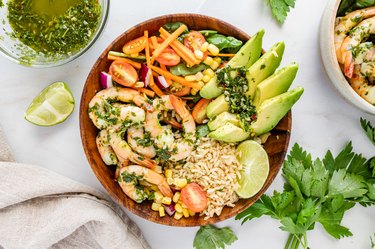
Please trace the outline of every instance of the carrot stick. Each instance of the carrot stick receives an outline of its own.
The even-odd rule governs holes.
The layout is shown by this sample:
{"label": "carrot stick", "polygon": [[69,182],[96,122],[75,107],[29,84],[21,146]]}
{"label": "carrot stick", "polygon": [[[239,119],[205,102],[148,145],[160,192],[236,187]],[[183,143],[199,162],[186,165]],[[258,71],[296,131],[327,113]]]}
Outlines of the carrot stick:
{"label": "carrot stick", "polygon": [[157,49],[159,45],[159,43],[157,41],[157,40],[156,36],[152,36],[151,39],[154,49]]}
{"label": "carrot stick", "polygon": [[[199,64],[201,62],[195,56],[193,52],[177,40],[173,40],[170,45],[189,65]],[[167,39],[171,36],[164,28],[160,28],[159,31],[163,39]]]}
{"label": "carrot stick", "polygon": [[138,90],[143,93],[144,93],[148,96],[152,98],[154,98],[155,94],[155,92],[150,90],[146,88],[139,88],[136,90]]}
{"label": "carrot stick", "polygon": [[[231,57],[235,56],[235,54],[227,53],[220,53],[214,56],[215,57]],[[213,56],[210,52],[209,55],[209,56]]]}
{"label": "carrot stick", "polygon": [[[143,32],[146,38],[146,47],[145,45],[146,59],[147,66],[150,70],[151,68],[150,53],[149,49],[148,36],[148,32],[147,30]],[[149,85],[150,88],[160,97],[164,95],[164,94],[160,88],[156,85],[154,81],[153,76],[151,76],[149,80],[150,80]]]}
{"label": "carrot stick", "polygon": [[182,34],[187,28],[187,26],[186,25],[182,25],[172,33],[168,38],[164,40],[162,44],[156,48],[151,59],[151,63],[153,63],[156,58],[161,54],[163,50],[169,46],[172,41],[178,38],[178,36]]}
{"label": "carrot stick", "polygon": [[[172,85],[173,82],[172,81],[170,78],[164,76],[168,84],[168,86]],[[160,68],[164,70],[165,71],[167,71],[167,69],[165,65],[164,64],[160,64]]]}
{"label": "carrot stick", "polygon": [[117,60],[121,61],[126,62],[133,66],[134,68],[139,69],[141,68],[141,64],[130,59],[125,58],[112,55],[108,54],[107,59],[110,60]]}
{"label": "carrot stick", "polygon": [[181,77],[173,75],[173,74],[160,68],[155,66],[151,66],[150,68],[155,71],[161,75],[179,83],[182,85],[189,87],[191,87],[195,89],[199,90],[201,89],[201,85],[195,82],[188,81]]}

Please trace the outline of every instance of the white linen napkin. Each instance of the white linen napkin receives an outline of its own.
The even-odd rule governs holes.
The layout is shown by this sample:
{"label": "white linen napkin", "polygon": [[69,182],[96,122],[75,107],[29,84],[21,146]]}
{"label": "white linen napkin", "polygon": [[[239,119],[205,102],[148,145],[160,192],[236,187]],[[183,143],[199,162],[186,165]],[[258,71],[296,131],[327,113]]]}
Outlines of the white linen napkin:
{"label": "white linen napkin", "polygon": [[105,195],[87,186],[38,166],[15,163],[0,127],[0,248],[11,249],[41,249],[45,248],[62,249],[76,248],[85,249],[114,248],[139,249],[150,249],[139,228],[131,221],[120,207],[107,199]]}

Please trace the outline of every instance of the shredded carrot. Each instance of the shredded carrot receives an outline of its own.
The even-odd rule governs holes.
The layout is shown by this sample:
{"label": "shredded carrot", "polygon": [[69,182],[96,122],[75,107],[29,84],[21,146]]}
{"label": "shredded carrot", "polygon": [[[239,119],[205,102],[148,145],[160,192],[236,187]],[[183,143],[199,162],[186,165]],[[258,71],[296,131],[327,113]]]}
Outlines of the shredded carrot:
{"label": "shredded carrot", "polygon": [[136,90],[138,90],[143,93],[144,93],[148,96],[152,98],[154,98],[155,94],[155,92],[150,90],[146,88],[139,88]]}
{"label": "shredded carrot", "polygon": [[[143,32],[146,38],[146,45],[145,47],[146,59],[147,66],[150,70],[152,65],[151,64],[150,56],[149,45],[148,36],[148,32],[147,30]],[[149,87],[160,97],[164,95],[164,94],[160,88],[156,85],[154,81],[153,76],[150,77]]]}
{"label": "shredded carrot", "polygon": [[151,39],[151,41],[153,45],[154,49],[157,49],[159,45],[159,42],[158,44],[156,36],[152,36]]}
{"label": "shredded carrot", "polygon": [[[192,51],[182,44],[182,43],[175,39],[175,40],[172,41],[170,45],[176,52],[178,54],[190,65],[192,66],[200,63],[200,60],[197,59]],[[160,28],[159,31],[163,39],[167,39],[171,36],[164,28]]]}
{"label": "shredded carrot", "polygon": [[[168,84],[168,86],[172,85],[173,82],[172,81],[170,78],[164,76]],[[160,68],[166,71],[167,71],[167,69],[165,65],[164,64],[160,64]]]}
{"label": "shredded carrot", "polygon": [[171,43],[173,41],[179,37],[187,28],[187,26],[186,25],[182,25],[177,29],[166,39],[165,39],[161,45],[157,47],[153,53],[151,60],[151,63],[153,63],[156,58],[161,54],[164,49],[168,47]]}
{"label": "shredded carrot", "polygon": [[174,75],[168,71],[166,71],[160,68],[155,66],[151,66],[150,68],[158,73],[163,76],[179,83],[182,85],[193,88],[199,90],[201,89],[201,85],[198,84],[198,83],[185,80],[184,78]]}
{"label": "shredded carrot", "polygon": [[235,54],[227,53],[220,53],[216,55],[215,56],[210,53],[209,52],[209,56],[218,57],[231,57],[235,56]]}
{"label": "shredded carrot", "polygon": [[107,59],[112,60],[117,60],[121,61],[126,62],[133,66],[134,68],[139,69],[141,68],[141,64],[130,59],[125,58],[112,55],[108,54]]}

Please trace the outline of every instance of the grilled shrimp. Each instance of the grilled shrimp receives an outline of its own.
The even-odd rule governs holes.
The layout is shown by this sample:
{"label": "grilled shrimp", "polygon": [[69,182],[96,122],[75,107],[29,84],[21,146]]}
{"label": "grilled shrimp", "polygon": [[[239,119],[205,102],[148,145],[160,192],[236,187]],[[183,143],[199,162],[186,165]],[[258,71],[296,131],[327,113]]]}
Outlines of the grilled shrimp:
{"label": "grilled shrimp", "polygon": [[[92,121],[96,127],[100,129],[104,129],[116,123],[125,121],[126,119],[130,119],[132,121],[137,122],[142,119],[142,115],[139,106],[147,111],[152,111],[153,107],[148,103],[145,98],[141,96],[139,92],[135,90],[127,88],[112,87],[112,88],[103,89],[97,93],[89,103],[89,116]],[[133,103],[139,107],[128,105],[119,106],[111,103],[118,102]],[[143,109],[143,116],[145,115]]]}
{"label": "grilled shrimp", "polygon": [[172,198],[173,194],[168,184],[163,175],[156,172],[147,168],[137,165],[131,165],[120,169],[119,173],[118,182],[126,195],[138,203],[142,202],[148,198],[148,194],[145,190],[145,186],[140,185],[142,182],[146,182],[147,184],[156,185],[163,195]]}

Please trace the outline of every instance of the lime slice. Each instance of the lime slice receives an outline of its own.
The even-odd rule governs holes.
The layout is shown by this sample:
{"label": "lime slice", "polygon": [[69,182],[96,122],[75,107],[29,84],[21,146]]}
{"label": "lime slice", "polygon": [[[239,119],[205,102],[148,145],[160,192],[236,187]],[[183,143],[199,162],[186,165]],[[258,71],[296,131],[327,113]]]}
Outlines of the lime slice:
{"label": "lime slice", "polygon": [[43,126],[51,126],[62,122],[73,112],[74,106],[74,100],[73,96],[68,87],[64,82],[56,82],[43,89],[41,92],[32,102],[28,108],[25,114],[25,119],[30,122],[36,125]]}
{"label": "lime slice", "polygon": [[237,148],[237,158],[244,168],[241,171],[241,178],[239,181],[239,187],[236,192],[240,198],[249,198],[255,195],[261,189],[265,182],[268,176],[269,172],[269,163],[268,156],[266,152],[262,146],[258,143],[249,139],[248,141],[242,142]]}

